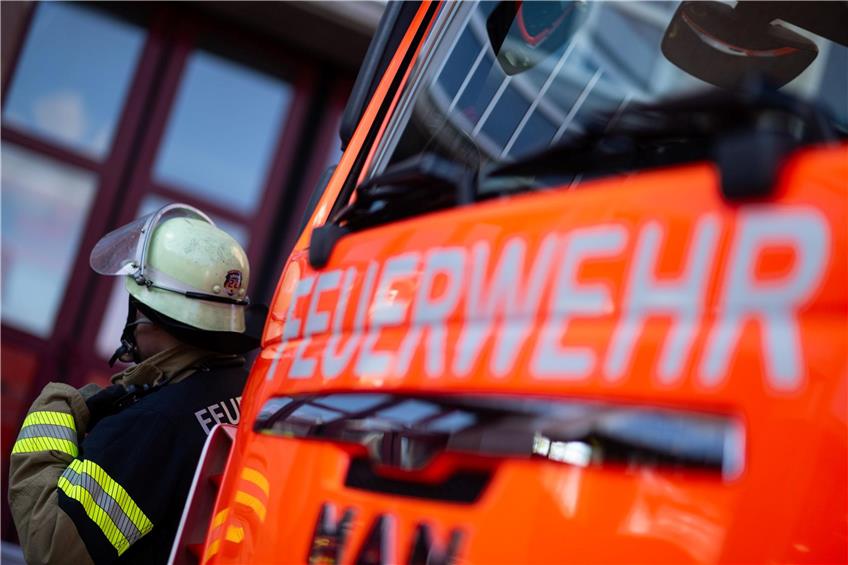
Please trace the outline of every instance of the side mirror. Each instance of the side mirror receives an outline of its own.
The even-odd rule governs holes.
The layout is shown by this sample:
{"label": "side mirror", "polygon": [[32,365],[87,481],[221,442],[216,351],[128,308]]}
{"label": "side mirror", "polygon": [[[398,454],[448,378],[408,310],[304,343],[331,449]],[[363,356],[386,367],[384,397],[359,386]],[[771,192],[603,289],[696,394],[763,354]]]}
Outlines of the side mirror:
{"label": "side mirror", "polygon": [[553,53],[567,41],[582,21],[586,2],[576,1],[526,1],[504,0],[498,4],[487,19],[486,27],[490,45],[503,71],[508,75],[514,75],[528,70]]}
{"label": "side mirror", "polygon": [[812,41],[773,22],[765,10],[741,10],[716,1],[684,1],[678,8],[664,35],[661,46],[663,54],[668,60],[688,73],[704,81],[726,89],[737,89],[755,76],[776,88],[783,86],[804,71],[817,56],[819,50]]}

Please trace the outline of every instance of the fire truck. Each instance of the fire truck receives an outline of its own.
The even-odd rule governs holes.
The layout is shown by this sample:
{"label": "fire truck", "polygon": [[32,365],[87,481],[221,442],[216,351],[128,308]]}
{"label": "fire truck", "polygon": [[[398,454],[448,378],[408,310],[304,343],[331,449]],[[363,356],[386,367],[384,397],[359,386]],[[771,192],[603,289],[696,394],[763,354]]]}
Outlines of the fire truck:
{"label": "fire truck", "polygon": [[301,236],[281,272],[258,356],[242,398],[239,427],[216,427],[204,450],[170,560],[175,564],[288,563],[835,563],[848,561],[848,6],[845,2],[422,2],[389,2],[354,88],[340,128],[344,154],[315,190]]}

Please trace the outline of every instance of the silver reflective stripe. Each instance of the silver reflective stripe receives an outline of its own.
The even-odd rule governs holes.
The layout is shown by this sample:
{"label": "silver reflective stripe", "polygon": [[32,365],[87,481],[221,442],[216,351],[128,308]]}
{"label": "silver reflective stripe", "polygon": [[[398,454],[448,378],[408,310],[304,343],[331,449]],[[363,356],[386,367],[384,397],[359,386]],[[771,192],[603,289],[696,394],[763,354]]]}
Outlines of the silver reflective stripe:
{"label": "silver reflective stripe", "polygon": [[77,438],[75,430],[61,425],[41,424],[31,424],[21,429],[17,439],[25,439],[45,437],[68,440],[75,443]]}
{"label": "silver reflective stripe", "polygon": [[140,539],[144,535],[136,526],[114,498],[107,492],[103,490],[96,480],[86,473],[80,474],[71,468],[67,468],[62,476],[72,485],[79,486],[87,491],[98,506],[105,512],[131,545]]}

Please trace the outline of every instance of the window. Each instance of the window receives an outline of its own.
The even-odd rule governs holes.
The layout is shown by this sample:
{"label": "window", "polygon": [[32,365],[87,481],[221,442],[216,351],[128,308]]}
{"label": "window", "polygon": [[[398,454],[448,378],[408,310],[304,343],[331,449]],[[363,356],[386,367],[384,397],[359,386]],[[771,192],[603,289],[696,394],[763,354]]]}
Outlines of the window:
{"label": "window", "polygon": [[211,200],[224,207],[249,216],[256,211],[261,199],[269,167],[292,96],[291,87],[283,81],[204,51],[197,51],[190,57],[158,155],[154,172],[155,180],[193,195]]}
{"label": "window", "polygon": [[121,112],[145,38],[143,29],[92,10],[61,2],[38,4],[3,111],[3,123],[32,135],[69,148],[97,160],[102,160],[108,154]]}
{"label": "window", "polygon": [[[42,338],[52,336],[63,298],[76,290],[85,293],[87,277],[72,272],[101,183],[101,173],[108,165],[111,149],[147,35],[142,28],[87,7],[69,3],[39,3],[35,10],[3,108],[3,130],[15,140],[3,142],[2,167],[2,254],[3,264],[2,307],[4,324]],[[34,151],[45,143],[53,150],[50,156]]]}
{"label": "window", "polygon": [[[244,25],[207,18],[196,8],[176,9],[157,3],[109,3],[45,2],[34,4],[2,105],[2,317],[4,338],[35,350],[48,367],[72,357],[75,365],[56,377],[73,383],[99,372],[117,344],[126,315],[126,292],[121,281],[97,276],[88,266],[88,253],[103,233],[165,203],[184,202],[202,209],[243,245],[256,272],[262,268],[278,225],[293,177],[293,155],[310,154],[299,142],[307,115],[316,78],[304,62],[287,57],[283,48],[272,40],[247,37]],[[263,301],[268,291],[260,277],[253,276],[250,292],[254,301]]]}
{"label": "window", "polygon": [[2,270],[3,274],[2,305],[3,322],[41,337],[49,337],[67,283],[74,289],[72,266],[95,193],[96,177],[93,173],[55,161],[7,143],[2,143]]}
{"label": "window", "polygon": [[[679,3],[663,2],[537,2],[519,3],[499,2],[447,3],[440,12],[374,156],[369,176],[381,173],[388,166],[424,152],[435,153],[473,168],[493,162],[511,161],[520,156],[581,135],[590,127],[607,124],[612,116],[632,102],[650,103],[700,90],[716,89],[669,61],[661,49],[661,43]],[[818,55],[805,70],[785,86],[785,90],[829,107],[836,123],[848,124],[848,83],[845,79],[846,47],[782,20],[779,4],[770,6],[781,25],[817,44]],[[827,20],[838,9],[821,2],[809,18],[815,22]],[[739,69],[728,67],[728,76],[735,76]]]}

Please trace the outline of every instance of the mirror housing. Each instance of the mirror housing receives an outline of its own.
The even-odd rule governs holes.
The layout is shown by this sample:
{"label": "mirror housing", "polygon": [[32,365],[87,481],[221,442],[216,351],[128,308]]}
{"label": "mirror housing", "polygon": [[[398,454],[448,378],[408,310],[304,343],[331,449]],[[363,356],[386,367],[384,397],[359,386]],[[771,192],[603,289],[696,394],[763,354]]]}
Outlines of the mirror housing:
{"label": "mirror housing", "polygon": [[582,1],[527,1],[505,0],[499,2],[487,19],[486,25],[489,42],[501,68],[508,75],[514,75],[528,70],[553,53],[567,41],[582,21],[582,13],[586,3]]}
{"label": "mirror housing", "polygon": [[818,49],[812,41],[778,24],[773,23],[759,11],[741,10],[716,1],[685,1],[679,6],[663,37],[661,48],[664,55],[669,61],[699,79],[722,88],[736,90],[756,76],[774,88],[779,88],[795,78],[809,66],[818,54]]}

